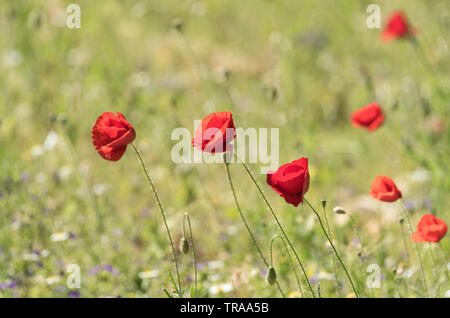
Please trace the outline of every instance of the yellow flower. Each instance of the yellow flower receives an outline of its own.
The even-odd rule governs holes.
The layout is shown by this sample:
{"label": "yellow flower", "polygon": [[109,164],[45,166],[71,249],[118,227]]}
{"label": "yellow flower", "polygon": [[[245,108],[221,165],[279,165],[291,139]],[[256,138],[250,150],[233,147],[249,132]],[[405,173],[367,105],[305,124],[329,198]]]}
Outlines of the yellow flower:
{"label": "yellow flower", "polygon": [[299,292],[297,291],[293,291],[288,294],[288,298],[300,298],[301,296]]}

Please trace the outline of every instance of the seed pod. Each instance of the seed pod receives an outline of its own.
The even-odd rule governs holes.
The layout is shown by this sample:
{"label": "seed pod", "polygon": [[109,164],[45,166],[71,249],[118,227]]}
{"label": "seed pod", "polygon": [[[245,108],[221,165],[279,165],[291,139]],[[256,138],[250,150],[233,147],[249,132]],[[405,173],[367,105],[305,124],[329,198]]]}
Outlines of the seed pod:
{"label": "seed pod", "polygon": [[180,32],[184,31],[183,30],[183,21],[181,19],[177,18],[172,21],[172,25],[174,28]]}
{"label": "seed pod", "polygon": [[325,209],[326,207],[327,202],[325,198],[322,198],[321,203],[323,208]]}
{"label": "seed pod", "polygon": [[227,81],[229,81],[231,76],[231,71],[227,69],[224,69],[223,72],[224,79]]}
{"label": "seed pod", "polygon": [[186,238],[184,236],[180,243],[180,250],[185,254],[187,254],[189,251],[189,244]]}
{"label": "seed pod", "polygon": [[342,207],[336,206],[333,210],[334,213],[337,214],[346,214],[346,212]]}
{"label": "seed pod", "polygon": [[276,272],[274,268],[271,265],[267,271],[266,280],[269,285],[273,285],[276,282],[277,278]]}

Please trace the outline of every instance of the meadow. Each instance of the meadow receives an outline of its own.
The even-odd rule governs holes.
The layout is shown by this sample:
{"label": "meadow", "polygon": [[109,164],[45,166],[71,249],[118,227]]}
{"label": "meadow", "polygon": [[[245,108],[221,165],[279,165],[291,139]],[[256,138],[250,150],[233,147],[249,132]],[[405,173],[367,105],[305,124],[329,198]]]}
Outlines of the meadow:
{"label": "meadow", "polygon": [[[445,0],[309,1],[279,0],[216,1],[190,0],[135,0],[125,1],[17,0],[0,2],[0,252],[0,297],[177,297],[170,275],[175,276],[171,249],[159,208],[143,172],[141,164],[131,146],[117,162],[102,159],[92,145],[91,129],[102,112],[121,112],[136,130],[135,146],[141,153],[162,202],[177,253],[183,296],[190,297],[195,278],[191,244],[187,255],[180,250],[186,211],[191,223],[198,270],[198,297],[307,297],[311,296],[291,249],[288,255],[281,240],[273,240],[273,263],[281,290],[266,282],[267,266],[262,262],[244,226],[227,179],[227,166],[223,163],[176,163],[171,159],[173,130],[182,126],[194,133],[194,122],[214,112],[231,111],[236,127],[279,128],[279,165],[304,157],[309,159],[310,186],[306,197],[321,215],[361,297],[450,297],[448,235],[436,243],[417,243],[427,287],[423,283],[423,274],[404,211],[411,218],[414,229],[423,215],[431,213],[448,223],[450,219],[450,171],[448,167],[450,155],[450,3]],[[286,203],[266,182],[266,175],[259,173],[260,162],[247,164],[277,215],[302,262],[316,297],[356,297],[354,292],[313,212],[305,202],[297,207]],[[272,236],[283,235],[243,165],[234,162],[228,166],[240,207],[265,257],[269,259]],[[386,42],[379,39],[390,13],[401,9],[415,30],[414,41],[404,39]],[[386,120],[373,132],[352,126],[349,119],[353,112],[374,101],[380,104]],[[369,195],[372,182],[379,174],[391,177],[403,195],[397,202],[382,202]],[[66,7],[75,2],[81,7],[81,28],[68,28]],[[379,4],[382,28],[367,28],[368,4]],[[289,260],[293,259],[302,286],[300,292]],[[68,283],[78,272],[81,279],[79,289]],[[368,288],[366,281],[380,278],[377,288]],[[335,207],[341,207],[345,214],[332,212]]]}

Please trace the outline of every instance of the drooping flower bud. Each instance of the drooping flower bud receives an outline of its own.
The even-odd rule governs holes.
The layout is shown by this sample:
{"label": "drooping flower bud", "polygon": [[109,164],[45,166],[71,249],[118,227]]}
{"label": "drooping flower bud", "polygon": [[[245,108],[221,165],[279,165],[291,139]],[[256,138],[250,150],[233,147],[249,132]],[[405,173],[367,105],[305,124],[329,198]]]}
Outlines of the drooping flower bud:
{"label": "drooping flower bud", "polygon": [[180,250],[185,254],[187,254],[189,251],[189,244],[186,238],[184,236],[180,243]]}
{"label": "drooping flower bud", "polygon": [[325,198],[322,198],[321,203],[324,210],[326,207],[327,202]]}
{"label": "drooping flower bud", "polygon": [[276,282],[277,278],[276,272],[274,268],[271,265],[268,269],[266,277],[266,280],[269,285],[273,285]]}
{"label": "drooping flower bud", "polygon": [[181,19],[177,18],[172,21],[172,26],[177,30],[180,32],[184,31],[183,30],[183,21]]}
{"label": "drooping flower bud", "polygon": [[335,208],[334,206],[333,212],[336,214],[346,214],[346,212],[342,207],[336,206]]}

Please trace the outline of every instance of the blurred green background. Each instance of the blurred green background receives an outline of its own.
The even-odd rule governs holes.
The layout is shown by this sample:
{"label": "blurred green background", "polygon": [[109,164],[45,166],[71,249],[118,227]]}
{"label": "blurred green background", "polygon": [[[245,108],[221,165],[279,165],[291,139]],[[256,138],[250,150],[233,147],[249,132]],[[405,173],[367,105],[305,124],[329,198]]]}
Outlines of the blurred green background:
{"label": "blurred green background", "polygon": [[[184,126],[193,132],[193,122],[215,111],[232,110],[236,127],[280,128],[280,165],[305,156],[310,160],[311,185],[307,197],[319,208],[322,197],[327,199],[327,211],[334,238],[363,296],[374,296],[365,286],[367,264],[380,265],[382,281],[375,297],[424,297],[417,260],[408,238],[408,227],[399,223],[400,205],[377,202],[368,195],[372,180],[379,174],[391,176],[403,193],[404,202],[415,224],[423,214],[432,212],[449,223],[450,183],[448,164],[450,152],[449,57],[450,4],[447,0],[411,1],[298,1],[290,0],[206,1],[176,0],[154,1],[105,1],[14,0],[0,2],[0,243],[0,297],[165,297],[163,288],[171,289],[167,271],[171,266],[171,254],[161,217],[132,148],[117,162],[104,161],[94,150],[89,133],[96,119],[104,111],[121,111],[137,131],[136,141],[159,191],[176,243],[182,238],[183,213],[190,212],[199,263],[199,295],[203,297],[280,297],[277,289],[264,283],[264,267],[252,246],[235,207],[223,164],[174,164],[171,159],[172,129]],[[291,207],[265,184],[265,175],[257,174],[259,180],[301,256],[316,290],[319,284],[323,297],[353,296],[342,270],[338,270],[336,289],[332,257],[313,213],[305,206]],[[230,167],[239,200],[263,250],[268,256],[270,238],[279,232],[243,168],[235,164]],[[407,41],[380,42],[380,29],[368,29],[366,7],[373,2],[380,5],[383,24],[392,11],[402,9],[419,32],[417,49]],[[448,237],[437,244],[420,246],[433,296],[448,296]],[[385,111],[386,123],[372,134],[350,126],[349,117],[353,111],[373,101],[379,102]],[[280,284],[288,296],[299,297],[286,254],[278,241],[274,256]],[[66,27],[66,7],[73,2],[81,6],[81,29]],[[81,271],[81,289],[70,289],[66,285],[68,264],[79,264]],[[192,257],[179,253],[184,287],[193,281]],[[363,263],[358,255],[361,250],[348,214],[353,216],[363,244]],[[342,216],[333,215],[332,208],[339,204],[349,213]]]}

